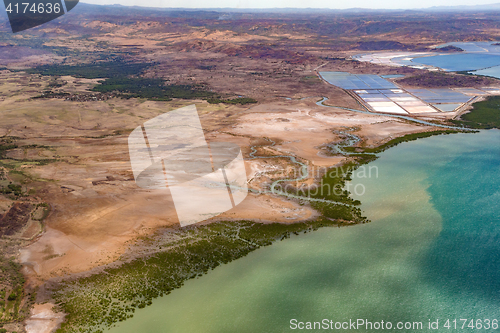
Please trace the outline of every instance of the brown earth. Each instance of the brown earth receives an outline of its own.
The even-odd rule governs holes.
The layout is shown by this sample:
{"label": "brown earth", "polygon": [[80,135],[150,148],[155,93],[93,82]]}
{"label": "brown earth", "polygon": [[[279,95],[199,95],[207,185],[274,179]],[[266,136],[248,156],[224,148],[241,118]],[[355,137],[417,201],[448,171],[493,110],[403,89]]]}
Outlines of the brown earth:
{"label": "brown earth", "polygon": [[33,209],[33,205],[29,203],[25,203],[15,202],[9,210],[4,216],[0,218],[0,237],[5,235],[8,236],[12,236],[23,228],[27,223],[30,218],[30,214]]}

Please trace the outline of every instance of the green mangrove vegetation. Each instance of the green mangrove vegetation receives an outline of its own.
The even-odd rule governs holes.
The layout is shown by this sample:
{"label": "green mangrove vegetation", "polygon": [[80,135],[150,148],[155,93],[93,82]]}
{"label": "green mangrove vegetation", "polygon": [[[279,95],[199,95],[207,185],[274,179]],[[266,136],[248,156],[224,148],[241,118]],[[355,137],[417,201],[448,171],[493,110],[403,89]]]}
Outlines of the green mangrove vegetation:
{"label": "green mangrove vegetation", "polygon": [[460,126],[477,129],[485,129],[500,128],[500,96],[494,96],[486,99],[486,100],[478,102],[473,104],[473,109],[469,112],[464,114],[457,120],[452,120],[453,123]]}
{"label": "green mangrove vegetation", "polygon": [[200,277],[218,266],[242,257],[262,246],[267,246],[278,240],[283,240],[292,236],[325,227],[337,226],[338,222],[331,219],[321,218],[314,221],[286,224],[275,223],[265,224],[246,221],[232,222],[217,222],[205,225],[166,230],[163,237],[147,239],[143,241],[157,248],[159,252],[152,255],[127,262],[116,268],[107,268],[104,272],[87,277],[64,281],[56,285],[52,291],[52,295],[59,309],[67,313],[66,320],[57,332],[102,332],[117,322],[132,317],[136,308],[143,308],[152,304],[153,299],[169,294],[173,290],[182,286],[186,280]]}
{"label": "green mangrove vegetation", "polygon": [[305,188],[290,189],[289,191],[295,194],[306,198],[323,199],[349,205],[359,205],[361,202],[351,199],[349,191],[345,190],[344,189],[346,181],[352,180],[351,179],[352,172],[360,165],[356,162],[349,162],[341,166],[330,168],[322,178],[317,186],[309,186]]}
{"label": "green mangrove vegetation", "polygon": [[338,220],[341,224],[360,223],[365,223],[370,221],[364,216],[362,216],[362,212],[360,208],[361,202],[350,197],[350,192],[345,189],[346,183],[352,179],[352,173],[360,166],[376,159],[376,155],[364,154],[356,155],[352,160],[338,167],[329,168],[320,180],[318,185],[310,186],[303,188],[287,188],[287,191],[304,198],[320,199],[311,202],[311,206],[322,214],[326,218]]}
{"label": "green mangrove vegetation", "polygon": [[[451,130],[439,130],[424,132],[408,134],[401,137],[394,138],[386,143],[379,146],[373,148],[363,147],[344,147],[343,150],[349,153],[376,154],[380,153],[390,148],[398,145],[404,142],[414,141],[418,139],[425,138],[437,135],[453,134],[458,133],[462,133],[462,131],[450,129]],[[368,158],[366,155],[364,158]]]}

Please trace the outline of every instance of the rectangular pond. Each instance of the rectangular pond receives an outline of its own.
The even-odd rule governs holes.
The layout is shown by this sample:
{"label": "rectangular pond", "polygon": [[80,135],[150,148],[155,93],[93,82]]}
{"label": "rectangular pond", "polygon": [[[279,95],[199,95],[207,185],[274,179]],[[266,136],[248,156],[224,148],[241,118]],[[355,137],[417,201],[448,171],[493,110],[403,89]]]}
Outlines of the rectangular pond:
{"label": "rectangular pond", "polygon": [[320,72],[320,76],[326,81],[331,84],[337,86],[341,88],[350,90],[355,89],[385,89],[398,88],[395,84],[389,81],[384,79],[377,75],[367,74],[352,74],[345,72]]}

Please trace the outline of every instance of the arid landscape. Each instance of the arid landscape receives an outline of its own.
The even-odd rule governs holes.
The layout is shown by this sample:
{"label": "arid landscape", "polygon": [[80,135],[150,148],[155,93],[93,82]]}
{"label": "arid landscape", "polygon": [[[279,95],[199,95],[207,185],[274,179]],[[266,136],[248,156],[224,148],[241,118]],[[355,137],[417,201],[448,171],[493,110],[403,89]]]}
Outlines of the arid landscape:
{"label": "arid landscape", "polygon": [[[184,106],[195,104],[208,142],[234,142],[242,148],[250,191],[244,202],[227,212],[203,223],[241,221],[250,221],[264,224],[312,221],[323,215],[322,211],[310,201],[269,193],[270,185],[278,179],[296,178],[301,169],[287,155],[308,166],[308,174],[294,186],[318,184],[330,168],[343,166],[358,160],[355,155],[341,154],[331,146],[346,141],[346,132],[361,139],[354,144],[360,151],[381,146],[406,135],[446,130],[432,125],[454,125],[450,121],[471,109],[471,102],[455,112],[411,115],[429,125],[389,115],[361,113],[352,110],[366,111],[366,106],[348,91],[325,82],[317,73],[332,71],[379,75],[402,74],[406,79],[392,81],[404,88],[422,87],[430,80],[410,78],[426,76],[427,70],[404,67],[390,67],[351,59],[356,54],[388,50],[433,51],[437,45],[452,41],[500,40],[500,13],[476,13],[469,15],[438,13],[346,14],[336,13],[219,13],[215,11],[164,11],[140,10],[131,17],[126,7],[81,5],[60,20],[17,34],[11,34],[5,18],[0,25],[0,183],[0,239],[2,272],[0,276],[1,322],[8,332],[49,333],[59,326],[65,316],[52,310],[53,299],[47,284],[57,284],[62,277],[73,279],[94,272],[109,264],[117,264],[148,255],[148,247],[139,243],[165,230],[179,230],[176,213],[168,192],[140,189],[134,182],[127,143],[129,132],[149,119]],[[500,87],[500,81],[492,78],[470,86]],[[444,80],[455,81],[466,74],[443,73]],[[343,225],[349,222],[342,218],[329,218]],[[131,89],[127,80],[138,86]],[[326,97],[324,105],[317,103]]]}

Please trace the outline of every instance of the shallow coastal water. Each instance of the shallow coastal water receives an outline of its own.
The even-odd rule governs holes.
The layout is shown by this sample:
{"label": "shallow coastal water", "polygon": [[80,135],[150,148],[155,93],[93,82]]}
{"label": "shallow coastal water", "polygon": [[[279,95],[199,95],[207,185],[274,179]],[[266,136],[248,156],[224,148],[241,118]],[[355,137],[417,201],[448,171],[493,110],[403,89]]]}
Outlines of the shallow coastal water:
{"label": "shallow coastal water", "polygon": [[457,54],[448,54],[416,58],[411,61],[414,63],[428,65],[441,68],[447,71],[466,71],[477,70],[500,65],[500,56],[495,54],[479,53],[461,53]]}
{"label": "shallow coastal water", "polygon": [[[440,319],[441,329],[446,318],[497,318],[500,301],[500,220],[497,213],[500,200],[500,131],[492,130],[474,134],[458,134],[433,137],[402,144],[383,153],[378,160],[370,164],[371,178],[367,169],[354,174],[352,189],[356,186],[362,206],[372,223],[345,228],[327,228],[295,237],[258,250],[245,257],[218,268],[203,277],[188,281],[182,288],[154,301],[152,306],[136,311],[134,318],[119,324],[109,331],[114,333],[145,332],[290,332],[290,320],[317,321],[327,318],[336,321],[363,319],[374,321],[421,321],[425,332],[429,321]],[[360,327],[359,332],[371,331]]]}
{"label": "shallow coastal water", "polygon": [[471,72],[471,74],[475,74],[480,75],[495,77],[500,79],[500,66],[495,66],[493,67],[484,69],[476,71]]}

